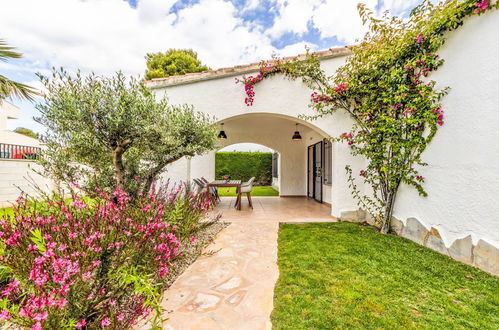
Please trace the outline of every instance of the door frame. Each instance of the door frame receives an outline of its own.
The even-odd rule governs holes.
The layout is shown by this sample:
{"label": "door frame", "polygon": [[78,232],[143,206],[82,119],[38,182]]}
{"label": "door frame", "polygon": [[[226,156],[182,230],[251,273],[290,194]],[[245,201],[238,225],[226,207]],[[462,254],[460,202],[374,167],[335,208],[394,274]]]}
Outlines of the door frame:
{"label": "door frame", "polygon": [[[324,171],[324,144],[322,140],[318,142],[313,144],[307,147],[307,198],[311,198],[320,203],[323,203],[323,193],[324,193],[323,189],[324,179],[323,175]],[[316,150],[317,150],[316,145],[320,145],[321,161],[320,168],[321,166],[320,189],[320,199],[316,194],[316,178],[317,178],[315,169],[316,159],[317,159]],[[312,148],[313,161],[312,162],[314,168],[312,170],[310,167],[310,149]],[[310,175],[312,175],[312,187],[310,187]]]}

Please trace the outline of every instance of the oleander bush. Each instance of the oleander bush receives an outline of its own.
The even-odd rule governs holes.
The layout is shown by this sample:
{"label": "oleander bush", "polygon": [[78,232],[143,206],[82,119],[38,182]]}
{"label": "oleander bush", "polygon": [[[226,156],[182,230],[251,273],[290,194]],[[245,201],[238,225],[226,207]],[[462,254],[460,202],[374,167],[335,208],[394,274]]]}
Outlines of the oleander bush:
{"label": "oleander bush", "polygon": [[224,175],[230,177],[228,178],[246,181],[255,176],[255,184],[262,185],[270,185],[272,180],[272,153],[268,152],[217,152],[215,159],[215,171],[216,179],[223,179]]}
{"label": "oleander bush", "polygon": [[176,261],[180,260],[196,239],[196,233],[216,220],[202,222],[211,206],[211,199],[205,194],[193,194],[188,188],[180,186],[169,189],[165,187],[147,195],[132,199],[127,193],[117,190],[112,195],[98,189],[95,198],[90,199],[75,195],[68,200],[55,195],[43,202],[33,204],[20,196],[12,215],[5,215],[0,221],[0,261],[2,280],[0,287],[2,298],[0,302],[0,325],[34,329],[97,328],[123,329],[131,327],[154,310],[155,317],[152,323],[158,324],[161,316],[160,298]]}

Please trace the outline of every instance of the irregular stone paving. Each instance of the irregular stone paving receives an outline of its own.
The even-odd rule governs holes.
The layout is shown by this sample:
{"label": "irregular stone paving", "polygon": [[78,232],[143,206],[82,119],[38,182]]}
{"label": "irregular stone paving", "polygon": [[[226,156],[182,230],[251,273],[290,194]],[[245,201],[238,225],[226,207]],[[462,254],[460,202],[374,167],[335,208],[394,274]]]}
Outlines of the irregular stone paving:
{"label": "irregular stone paving", "polygon": [[219,233],[213,244],[209,245],[204,252],[212,254],[202,256],[183,273],[166,292],[162,305],[168,313],[164,316],[169,318],[163,325],[163,329],[207,329],[211,330],[222,329],[271,329],[270,314],[273,308],[273,292],[275,283],[278,277],[277,256],[277,242],[278,222],[252,222],[248,223],[233,223]]}

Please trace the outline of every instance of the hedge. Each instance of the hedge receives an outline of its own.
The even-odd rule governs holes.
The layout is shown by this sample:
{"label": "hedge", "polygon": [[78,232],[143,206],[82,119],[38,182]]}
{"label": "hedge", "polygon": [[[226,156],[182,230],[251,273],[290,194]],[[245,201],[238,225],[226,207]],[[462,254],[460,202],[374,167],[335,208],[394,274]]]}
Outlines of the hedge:
{"label": "hedge", "polygon": [[246,181],[255,176],[255,184],[260,185],[270,185],[272,178],[272,153],[250,152],[217,152],[215,159],[215,173],[216,179],[223,179],[224,176],[230,176],[228,178]]}

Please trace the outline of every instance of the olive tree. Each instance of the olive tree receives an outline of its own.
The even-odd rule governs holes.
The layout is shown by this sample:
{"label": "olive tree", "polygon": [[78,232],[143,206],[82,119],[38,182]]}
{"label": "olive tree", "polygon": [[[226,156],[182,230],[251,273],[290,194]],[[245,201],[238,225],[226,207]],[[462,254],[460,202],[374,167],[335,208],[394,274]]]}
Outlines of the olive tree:
{"label": "olive tree", "polygon": [[167,165],[185,156],[192,156],[202,154],[214,148],[216,141],[216,129],[213,125],[213,119],[185,105],[179,106],[169,105],[166,97],[157,101],[151,91],[135,78],[128,78],[120,72],[111,77],[103,77],[93,74],[85,76],[78,72],[74,77],[62,69],[53,71],[52,77],[39,76],[47,90],[43,101],[35,106],[41,114],[36,120],[45,126],[47,131],[43,138],[47,145],[47,149],[42,155],[40,162],[46,173],[63,182],[83,181],[86,188],[120,189],[132,194],[147,193],[160,174],[164,172]]}

